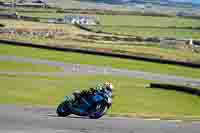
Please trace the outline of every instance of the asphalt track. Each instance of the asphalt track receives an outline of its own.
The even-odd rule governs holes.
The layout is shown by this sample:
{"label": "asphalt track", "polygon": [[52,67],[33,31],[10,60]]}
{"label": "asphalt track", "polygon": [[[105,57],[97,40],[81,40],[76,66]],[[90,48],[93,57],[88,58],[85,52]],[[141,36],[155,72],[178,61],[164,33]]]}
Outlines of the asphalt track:
{"label": "asphalt track", "polygon": [[9,61],[24,62],[28,62],[34,64],[46,64],[52,66],[60,67],[63,68],[63,72],[17,72],[1,71],[0,69],[0,74],[5,74],[24,75],[37,75],[61,76],[65,76],[73,73],[74,74],[79,74],[77,75],[84,74],[88,74],[86,75],[92,74],[94,75],[99,74],[108,75],[121,76],[125,76],[137,78],[140,78],[153,81],[163,82],[172,83],[189,84],[195,86],[200,86],[200,79],[194,79],[168,75],[151,73],[149,72],[145,72],[129,70],[121,69],[117,69],[109,67],[100,67],[89,65],[76,64],[72,64],[54,61],[45,60],[28,58],[26,57],[6,56],[0,56],[0,60]]}
{"label": "asphalt track", "polygon": [[[170,121],[158,120],[160,121],[151,120],[147,120],[132,118],[118,118],[104,117],[98,120],[94,120],[83,117],[70,116],[65,118],[57,117],[56,113],[54,108],[46,108],[42,107],[40,108],[23,106],[9,105],[0,105],[0,133],[200,133],[200,122],[190,122]],[[0,71],[0,74],[8,74],[31,75],[40,75],[61,76],[65,76],[72,73],[75,74],[100,74],[122,76],[126,76],[145,79],[150,80],[168,82],[174,82],[189,83],[195,85],[200,85],[200,80],[185,78],[181,77],[164,75],[156,74],[145,72],[125,70],[119,69],[115,69],[107,67],[99,67],[87,65],[73,64],[69,64],[60,62],[27,58],[23,57],[7,56],[0,56],[0,60],[12,61],[21,62],[27,62],[35,64],[47,64],[51,66],[57,66],[63,68],[64,72],[55,72],[51,73],[37,72],[10,72]]]}
{"label": "asphalt track", "polygon": [[200,133],[200,123],[196,122],[186,122],[168,121],[142,120],[143,119],[118,118],[104,117],[97,120],[91,119],[84,117],[69,116],[67,117],[56,117],[55,109],[51,108],[38,108],[18,106],[8,105],[0,105],[0,133]]}

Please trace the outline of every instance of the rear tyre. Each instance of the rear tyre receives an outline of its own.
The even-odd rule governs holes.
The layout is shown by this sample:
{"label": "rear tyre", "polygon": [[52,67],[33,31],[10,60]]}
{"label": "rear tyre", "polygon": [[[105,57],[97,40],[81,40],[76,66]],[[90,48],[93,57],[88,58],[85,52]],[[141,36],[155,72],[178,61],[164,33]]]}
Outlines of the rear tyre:
{"label": "rear tyre", "polygon": [[60,104],[59,105],[57,108],[57,112],[56,110],[58,116],[63,117],[65,117],[71,114],[71,112],[68,106],[68,103],[65,101]]}
{"label": "rear tyre", "polygon": [[104,115],[105,115],[106,112],[108,108],[107,107],[105,103],[103,102],[99,102],[95,104],[92,108],[89,113],[89,117],[92,119],[96,119],[100,118]]}

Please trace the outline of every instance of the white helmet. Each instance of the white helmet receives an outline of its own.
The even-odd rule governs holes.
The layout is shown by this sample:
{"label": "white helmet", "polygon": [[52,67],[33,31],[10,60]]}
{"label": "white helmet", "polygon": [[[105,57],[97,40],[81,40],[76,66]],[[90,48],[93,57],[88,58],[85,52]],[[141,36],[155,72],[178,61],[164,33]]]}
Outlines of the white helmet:
{"label": "white helmet", "polygon": [[105,88],[106,89],[110,91],[112,91],[114,87],[113,88],[113,84],[109,82],[105,82],[104,84]]}

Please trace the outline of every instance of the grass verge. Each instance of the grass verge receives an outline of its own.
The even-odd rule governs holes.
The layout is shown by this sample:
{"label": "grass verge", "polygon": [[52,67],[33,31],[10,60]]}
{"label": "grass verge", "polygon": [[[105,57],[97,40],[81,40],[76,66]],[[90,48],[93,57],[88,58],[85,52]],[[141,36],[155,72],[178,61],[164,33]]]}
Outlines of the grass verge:
{"label": "grass verge", "polygon": [[108,57],[91,55],[85,54],[81,54],[69,52],[65,52],[53,51],[41,49],[22,47],[17,46],[1,45],[0,48],[0,54],[7,55],[14,55],[19,56],[36,58],[60,61],[67,63],[86,64],[99,66],[103,66],[117,68],[133,70],[136,70],[148,72],[159,73],[164,74],[181,76],[193,78],[200,78],[200,69],[198,69],[173,65],[155,63],[140,61],[124,59]]}
{"label": "grass verge", "polygon": [[6,75],[0,75],[0,85],[1,83],[0,92],[0,103],[5,104],[13,104],[28,105],[41,106],[46,105],[50,106],[55,107],[60,103],[65,95],[71,95],[72,91],[78,88],[87,88],[95,86],[96,84],[104,82],[108,80],[112,82],[115,86],[115,90],[114,94],[117,96],[113,100],[113,105],[108,114],[112,116],[117,116],[146,117],[150,118],[150,117],[171,118],[198,118],[200,115],[199,109],[200,103],[199,97],[191,95],[173,91],[162,90],[156,89],[152,89],[148,88],[150,81],[138,79],[122,77],[97,75],[89,76],[70,75],[64,78],[58,77],[32,76]]}
{"label": "grass verge", "polygon": [[55,67],[43,64],[37,64],[25,63],[10,61],[0,61],[0,71],[17,72],[59,72],[63,71],[62,68],[58,67]]}

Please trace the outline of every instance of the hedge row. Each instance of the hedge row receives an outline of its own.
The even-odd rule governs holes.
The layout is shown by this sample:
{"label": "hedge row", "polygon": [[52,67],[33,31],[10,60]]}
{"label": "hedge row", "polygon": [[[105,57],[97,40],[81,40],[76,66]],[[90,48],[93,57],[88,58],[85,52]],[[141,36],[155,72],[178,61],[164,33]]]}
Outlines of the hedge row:
{"label": "hedge row", "polygon": [[161,59],[150,57],[144,57],[132,55],[123,54],[119,54],[110,52],[105,52],[94,50],[90,50],[78,48],[68,48],[61,46],[49,46],[45,45],[37,44],[22,42],[13,41],[9,40],[5,40],[1,39],[0,42],[0,43],[5,44],[16,45],[30,47],[40,48],[45,49],[61,51],[70,52],[74,52],[86,54],[98,55],[103,56],[114,57],[128,59],[139,60],[151,62],[166,64],[170,64],[183,66],[195,68],[200,68],[200,64],[196,63],[187,62],[177,61],[169,60],[165,59]]}
{"label": "hedge row", "polygon": [[187,86],[179,85],[170,84],[162,83],[150,83],[150,87],[152,88],[156,88],[168,90],[173,90],[181,92],[188,93],[194,95],[200,96],[200,89]]}

